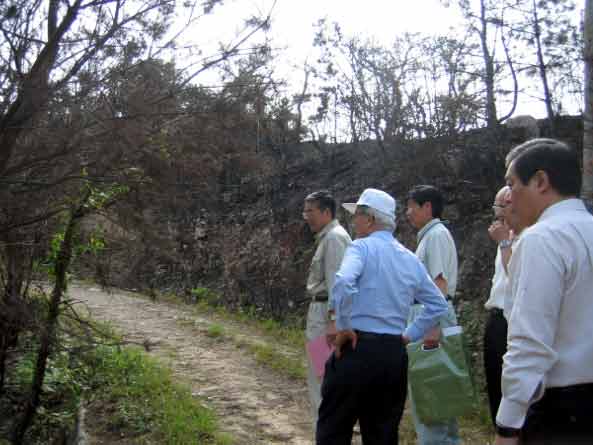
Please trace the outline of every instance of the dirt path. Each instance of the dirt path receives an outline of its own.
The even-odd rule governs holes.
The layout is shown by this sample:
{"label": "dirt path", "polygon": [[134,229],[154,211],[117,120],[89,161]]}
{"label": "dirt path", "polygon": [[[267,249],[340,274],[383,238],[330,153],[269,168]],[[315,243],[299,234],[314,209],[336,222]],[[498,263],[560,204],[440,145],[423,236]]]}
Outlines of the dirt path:
{"label": "dirt path", "polygon": [[[191,385],[192,392],[203,399],[219,416],[222,429],[231,434],[238,445],[271,444],[308,445],[312,443],[313,434],[305,383],[288,379],[257,364],[254,359],[234,342],[209,337],[206,333],[213,321],[193,315],[179,307],[164,303],[155,303],[118,291],[110,294],[92,286],[77,285],[70,288],[71,297],[81,301],[88,309],[95,319],[109,321],[129,340],[150,345],[150,352],[171,367],[175,376]],[[243,331],[242,336],[250,336]]]}
{"label": "dirt path", "polygon": [[[269,341],[238,323],[197,314],[188,307],[177,306],[163,302],[152,302],[124,291],[105,292],[94,286],[74,285],[70,287],[70,295],[86,306],[95,319],[108,321],[124,335],[126,340],[148,345],[151,353],[171,368],[175,377],[191,386],[193,394],[199,397],[218,414],[222,431],[230,433],[235,440],[235,445],[309,445],[313,443],[313,430],[305,382],[288,378],[257,363],[244,344],[261,344]],[[480,422],[466,420],[459,424],[463,443],[469,445],[490,443],[492,435],[488,427]],[[409,415],[406,411],[399,430],[400,445],[416,444],[414,429]],[[215,324],[224,331],[223,338],[213,338],[207,330]],[[299,352],[283,350],[286,354],[300,357]],[[356,434],[352,443],[360,445],[360,435]],[[98,445],[103,442],[90,440],[89,445]]]}

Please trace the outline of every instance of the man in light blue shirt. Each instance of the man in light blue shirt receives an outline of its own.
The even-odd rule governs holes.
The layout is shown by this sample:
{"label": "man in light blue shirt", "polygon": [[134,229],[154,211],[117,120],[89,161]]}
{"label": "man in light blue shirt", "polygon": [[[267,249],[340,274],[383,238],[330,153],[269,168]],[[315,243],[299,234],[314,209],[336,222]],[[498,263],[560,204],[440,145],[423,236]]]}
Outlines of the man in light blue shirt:
{"label": "man in light blue shirt", "polygon": [[[398,443],[398,429],[405,402],[407,387],[407,357],[405,346],[406,342],[419,340],[427,330],[435,326],[438,320],[447,310],[447,303],[422,264],[415,255],[400,244],[392,235],[395,225],[395,200],[385,192],[366,188],[356,204],[344,204],[345,208],[354,214],[353,221],[357,238],[346,251],[332,291],[332,305],[335,309],[336,323],[335,352],[326,363],[317,431],[317,445],[345,445],[351,443],[353,425],[359,420],[363,443],[394,445]],[[415,300],[424,304],[424,309],[406,330],[406,324],[410,307]]]}

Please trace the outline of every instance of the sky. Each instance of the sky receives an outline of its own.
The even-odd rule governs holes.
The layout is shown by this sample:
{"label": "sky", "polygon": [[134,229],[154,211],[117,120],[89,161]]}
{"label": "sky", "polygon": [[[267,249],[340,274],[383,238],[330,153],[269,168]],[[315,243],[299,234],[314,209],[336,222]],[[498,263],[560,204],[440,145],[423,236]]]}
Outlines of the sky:
{"label": "sky", "polygon": [[439,0],[339,0],[226,0],[221,6],[217,6],[212,13],[200,19],[192,31],[184,33],[185,40],[192,43],[199,42],[202,48],[215,48],[219,41],[229,42],[241,29],[242,19],[252,14],[267,15],[271,10],[272,24],[269,35],[273,40],[279,67],[285,67],[286,73],[294,73],[294,65],[301,65],[306,60],[314,57],[313,41],[314,35],[314,24],[320,19],[326,17],[329,23],[338,22],[346,35],[357,35],[374,38],[385,45],[392,43],[396,35],[405,32],[422,32],[445,33],[450,25],[455,24],[458,18],[452,8],[445,8]]}
{"label": "sky", "polygon": [[406,32],[445,33],[452,24],[456,23],[459,18],[452,8],[446,8],[437,0],[367,0],[363,1],[347,0],[278,0],[273,11],[272,20],[272,30],[277,34],[279,41],[284,41],[292,53],[303,57],[311,49],[313,25],[320,17],[327,17],[330,22],[339,22],[346,34],[373,37],[385,44],[392,43],[396,35]]}
{"label": "sky", "polygon": [[439,0],[340,0],[227,0],[200,24],[200,36],[209,35],[211,43],[228,38],[240,28],[240,19],[256,12],[266,16],[271,10],[272,24],[270,35],[275,43],[275,47],[290,60],[299,63],[310,57],[313,50],[314,24],[320,19],[326,17],[329,22],[338,22],[346,35],[357,35],[376,38],[380,42],[386,44],[392,43],[396,35],[406,32],[445,33],[450,26],[454,26],[460,19],[454,8],[445,8]]}
{"label": "sky", "polygon": [[[304,74],[302,68],[306,59],[313,63],[317,58],[313,47],[314,25],[320,18],[326,17],[329,23],[338,22],[346,35],[372,38],[386,45],[390,45],[394,40],[396,35],[406,32],[420,32],[426,34],[447,34],[450,28],[460,27],[461,15],[455,6],[445,7],[442,0],[238,0],[225,0],[221,6],[217,6],[212,13],[202,18],[194,31],[184,35],[191,43],[200,42],[200,47],[215,49],[217,42],[230,40],[241,29],[242,19],[252,14],[266,15],[272,10],[272,25],[269,35],[273,40],[275,52],[275,73],[290,80],[290,87],[295,94],[303,83]],[[528,104],[525,98],[515,114],[531,114],[539,118],[545,116],[545,109],[538,101]],[[203,76],[198,80],[204,84],[217,84],[212,74]],[[585,0],[576,0],[578,12],[582,10]],[[452,6],[457,2],[451,0]]]}

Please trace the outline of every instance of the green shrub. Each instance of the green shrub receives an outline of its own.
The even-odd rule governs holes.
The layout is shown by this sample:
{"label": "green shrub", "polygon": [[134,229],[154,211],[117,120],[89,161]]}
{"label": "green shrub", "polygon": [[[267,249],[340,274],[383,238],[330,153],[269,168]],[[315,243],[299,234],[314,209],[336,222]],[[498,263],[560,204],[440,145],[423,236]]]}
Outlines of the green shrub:
{"label": "green shrub", "polygon": [[191,293],[192,297],[196,303],[204,303],[210,306],[218,306],[221,301],[221,297],[218,293],[207,288],[202,287],[192,288]]}
{"label": "green shrub", "polygon": [[[82,398],[89,403],[89,419],[101,418],[101,430],[106,431],[116,431],[129,438],[134,438],[134,444],[191,445],[219,445],[231,443],[229,438],[217,432],[217,423],[214,414],[192,397],[191,390],[184,386],[174,383],[169,370],[147,355],[140,348],[122,348],[118,346],[92,346],[78,339],[62,336],[59,348],[50,358],[44,381],[41,404],[25,439],[26,443],[32,445],[56,443],[56,438],[63,437],[73,430]],[[33,376],[38,345],[34,339],[29,339],[28,352],[21,357],[10,377],[10,389],[17,394],[28,394]],[[1,430],[8,430],[12,419],[21,415],[13,407],[0,405],[0,412],[4,413],[4,422],[0,422]],[[109,327],[102,327],[103,332],[110,332]],[[106,430],[103,421],[108,425]]]}

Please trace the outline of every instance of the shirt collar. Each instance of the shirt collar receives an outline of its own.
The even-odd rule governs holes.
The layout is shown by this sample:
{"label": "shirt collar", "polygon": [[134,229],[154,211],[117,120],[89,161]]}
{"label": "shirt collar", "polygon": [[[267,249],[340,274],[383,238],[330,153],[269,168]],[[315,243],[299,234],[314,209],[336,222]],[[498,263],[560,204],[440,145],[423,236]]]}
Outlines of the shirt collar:
{"label": "shirt collar", "polygon": [[567,211],[576,210],[587,211],[582,200],[577,198],[569,198],[560,201],[546,208],[542,213],[538,219],[537,222],[543,221],[549,218],[563,213]]}
{"label": "shirt collar", "polygon": [[417,234],[417,242],[421,242],[420,241],[423,237],[430,229],[442,221],[438,218],[435,218],[431,220],[421,228]]}
{"label": "shirt collar", "polygon": [[393,236],[393,233],[387,230],[380,230],[372,232],[367,236],[371,237],[376,237],[389,239],[390,237],[392,240]]}
{"label": "shirt collar", "polygon": [[317,242],[320,242],[326,234],[338,225],[339,223],[337,219],[334,219],[325,225],[321,231],[314,235]]}

